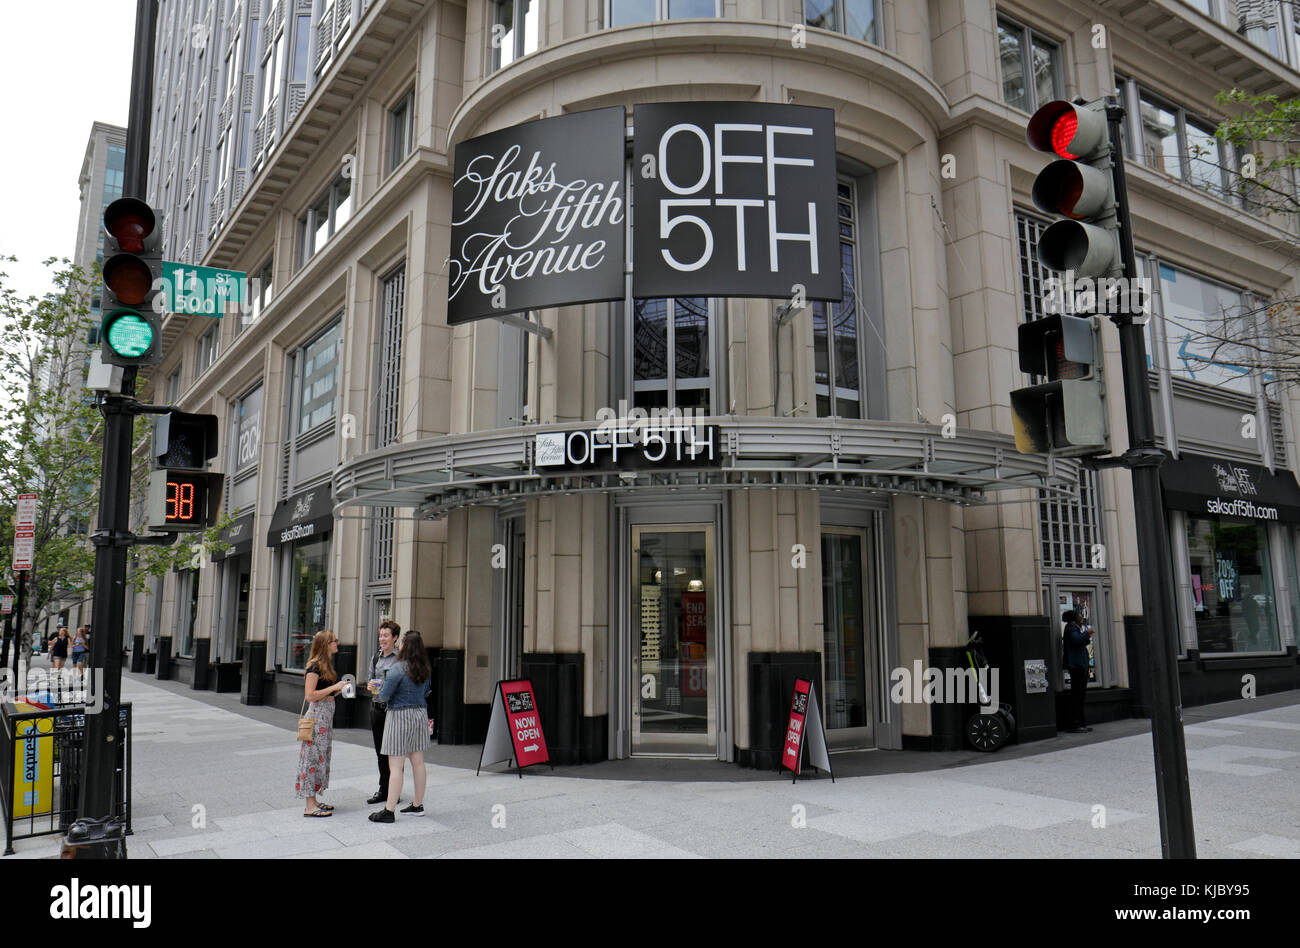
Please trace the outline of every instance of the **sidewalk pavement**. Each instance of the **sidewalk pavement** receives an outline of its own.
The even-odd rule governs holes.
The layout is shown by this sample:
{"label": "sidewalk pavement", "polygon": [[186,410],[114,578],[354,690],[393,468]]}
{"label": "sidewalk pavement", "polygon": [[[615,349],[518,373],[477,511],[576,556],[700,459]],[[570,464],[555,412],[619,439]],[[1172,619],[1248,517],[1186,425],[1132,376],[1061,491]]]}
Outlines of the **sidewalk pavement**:
{"label": "sidewalk pavement", "polygon": [[[296,716],[272,708],[241,706],[237,696],[193,691],[181,684],[126,674],[122,699],[133,702],[133,835],[127,839],[130,858],[264,858],[905,857],[1086,857],[1159,858],[1161,853],[1149,722],[1130,720],[1095,726],[1094,733],[1010,746],[995,754],[870,751],[833,756],[836,781],[820,776],[792,785],[789,778],[714,761],[639,759],[526,771],[522,779],[498,765],[475,776],[480,746],[429,746],[426,817],[401,816],[392,825],[370,824],[365,800],[378,784],[370,733],[357,728],[335,731],[329,790],[321,798],[338,808],[329,819],[305,819],[292,790],[297,761]],[[1300,857],[1300,691],[1184,711],[1198,852],[1201,857]],[[58,856],[58,836],[17,841],[15,859]],[[413,783],[408,767],[401,800],[410,801]]]}

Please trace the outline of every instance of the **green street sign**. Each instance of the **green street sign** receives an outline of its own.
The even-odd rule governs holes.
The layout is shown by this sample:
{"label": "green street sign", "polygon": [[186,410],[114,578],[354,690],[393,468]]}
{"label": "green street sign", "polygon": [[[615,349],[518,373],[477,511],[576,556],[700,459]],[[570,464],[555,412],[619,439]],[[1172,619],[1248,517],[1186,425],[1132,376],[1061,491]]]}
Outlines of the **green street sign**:
{"label": "green street sign", "polygon": [[162,261],[162,272],[164,312],[194,315],[205,315],[220,318],[224,315],[227,303],[246,305],[252,298],[245,272]]}
{"label": "green street sign", "polygon": [[121,309],[109,314],[107,321],[107,330],[106,337],[109,347],[120,356],[127,358],[136,358],[148,351],[154,340],[154,331],[149,322],[137,312],[127,309]]}

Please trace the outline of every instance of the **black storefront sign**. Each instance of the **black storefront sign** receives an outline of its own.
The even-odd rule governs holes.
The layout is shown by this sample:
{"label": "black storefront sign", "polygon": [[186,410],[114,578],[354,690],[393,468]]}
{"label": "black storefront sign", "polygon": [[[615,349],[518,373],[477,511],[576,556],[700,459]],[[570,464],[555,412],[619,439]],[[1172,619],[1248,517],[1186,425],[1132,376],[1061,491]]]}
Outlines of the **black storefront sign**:
{"label": "black storefront sign", "polygon": [[1273,473],[1261,466],[1235,461],[1185,453],[1177,460],[1168,460],[1159,468],[1166,508],[1189,511],[1202,515],[1228,516],[1264,522],[1300,523],[1300,487],[1293,472],[1282,470]]}
{"label": "black storefront sign", "polygon": [[224,549],[220,550],[213,555],[213,560],[222,560],[232,557],[252,553],[253,535],[255,515],[251,513],[234,520],[217,534],[219,543],[229,545]]}
{"label": "black storefront sign", "polygon": [[721,462],[718,426],[647,426],[613,429],[606,428],[580,429],[575,431],[537,433],[534,443],[534,467],[541,473],[566,470],[605,471],[690,468],[716,466]]}
{"label": "black storefront sign", "polygon": [[609,107],[534,121],[468,140],[455,146],[451,247],[448,296],[448,323],[453,325],[477,319],[559,305],[602,301],[623,298],[625,249],[624,139],[625,113],[623,107]]}
{"label": "black storefront sign", "polygon": [[333,521],[332,495],[328,486],[322,486],[296,495],[278,504],[274,512],[267,538],[267,545],[273,547],[297,540],[320,536],[332,529]]}
{"label": "black storefront sign", "polygon": [[834,112],[830,109],[765,103],[711,102],[636,105],[634,109],[633,224],[633,293],[634,297],[703,296],[791,298],[800,284],[806,299],[840,301],[843,295],[838,232]]}

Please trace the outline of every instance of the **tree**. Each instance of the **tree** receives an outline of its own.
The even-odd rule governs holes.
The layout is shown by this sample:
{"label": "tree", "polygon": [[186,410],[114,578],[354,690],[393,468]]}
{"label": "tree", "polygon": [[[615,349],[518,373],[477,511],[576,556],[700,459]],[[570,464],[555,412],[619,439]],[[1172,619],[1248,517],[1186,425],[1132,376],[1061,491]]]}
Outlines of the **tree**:
{"label": "tree", "polygon": [[[41,297],[20,297],[0,272],[0,423],[6,436],[0,440],[0,551],[6,565],[12,560],[13,518],[18,494],[31,491],[38,495],[33,568],[29,573],[22,616],[15,618],[24,650],[30,648],[30,626],[59,601],[89,596],[94,554],[87,539],[96,504],[103,421],[83,385],[88,357],[85,338],[94,321],[90,307],[92,289],[99,278],[64,259],[45,260],[55,287]],[[12,257],[0,257],[0,265],[16,260]]]}

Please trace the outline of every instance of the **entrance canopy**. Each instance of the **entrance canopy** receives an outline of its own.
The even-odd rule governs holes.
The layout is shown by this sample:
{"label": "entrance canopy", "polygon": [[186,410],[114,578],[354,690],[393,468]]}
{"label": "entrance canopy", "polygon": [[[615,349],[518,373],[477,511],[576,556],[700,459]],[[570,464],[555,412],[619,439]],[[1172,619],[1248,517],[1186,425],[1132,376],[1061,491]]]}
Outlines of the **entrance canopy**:
{"label": "entrance canopy", "polygon": [[532,426],[452,435],[392,445],[340,465],[333,480],[335,510],[350,506],[412,507],[420,517],[439,518],[454,509],[480,503],[503,503],[548,492],[618,492],[671,488],[729,489],[794,488],[916,496],[967,505],[990,503],[992,492],[1035,487],[1068,496],[1077,486],[1078,461],[1018,453],[1010,435],[962,430],[947,439],[939,426],[823,419],[797,421],[760,417],[706,419],[695,425],[678,421],[662,429],[648,422],[643,439],[625,429],[603,439],[595,422]]}

